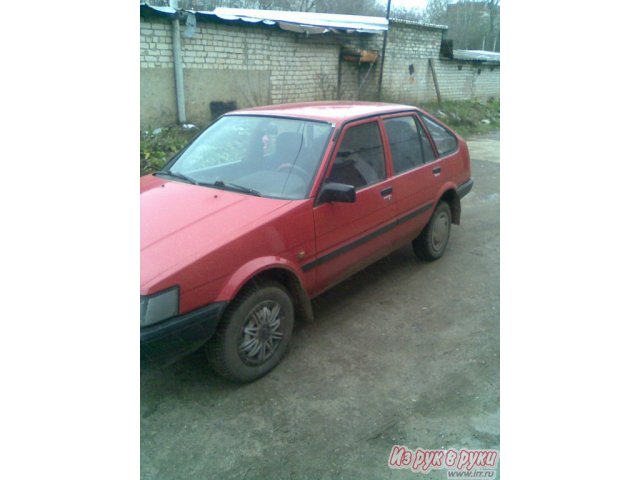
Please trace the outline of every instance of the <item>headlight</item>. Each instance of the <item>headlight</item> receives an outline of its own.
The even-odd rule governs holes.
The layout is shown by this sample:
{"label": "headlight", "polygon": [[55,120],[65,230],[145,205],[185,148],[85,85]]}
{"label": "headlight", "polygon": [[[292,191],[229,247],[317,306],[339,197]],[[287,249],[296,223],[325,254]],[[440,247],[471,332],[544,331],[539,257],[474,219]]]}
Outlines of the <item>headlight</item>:
{"label": "headlight", "polygon": [[140,323],[141,327],[148,326],[179,314],[179,287],[175,286],[161,292],[148,296],[140,296]]}

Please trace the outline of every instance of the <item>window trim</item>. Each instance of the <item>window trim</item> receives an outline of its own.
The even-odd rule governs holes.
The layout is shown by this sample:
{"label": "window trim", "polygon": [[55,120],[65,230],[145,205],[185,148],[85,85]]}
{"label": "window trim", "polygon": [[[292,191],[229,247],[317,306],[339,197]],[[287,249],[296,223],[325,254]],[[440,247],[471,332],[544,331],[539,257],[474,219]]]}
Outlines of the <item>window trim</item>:
{"label": "window trim", "polygon": [[379,184],[388,180],[392,175],[389,164],[389,159],[387,155],[385,140],[380,118],[379,115],[374,115],[352,120],[342,125],[337,133],[337,138],[334,143],[329,160],[323,172],[317,189],[315,193],[314,202],[314,207],[320,206],[328,202],[319,203],[319,193],[327,178],[336,159],[345,136],[349,129],[359,126],[371,123],[377,125],[380,141],[385,169],[385,176],[374,183],[364,185],[360,187],[356,188],[356,194],[371,187]]}
{"label": "window trim", "polygon": [[432,156],[433,154],[433,159],[424,163],[424,165],[428,165],[440,159],[436,144],[435,143],[422,121],[420,120],[420,116],[416,114],[417,124],[417,128],[420,128],[424,135],[431,148]]}

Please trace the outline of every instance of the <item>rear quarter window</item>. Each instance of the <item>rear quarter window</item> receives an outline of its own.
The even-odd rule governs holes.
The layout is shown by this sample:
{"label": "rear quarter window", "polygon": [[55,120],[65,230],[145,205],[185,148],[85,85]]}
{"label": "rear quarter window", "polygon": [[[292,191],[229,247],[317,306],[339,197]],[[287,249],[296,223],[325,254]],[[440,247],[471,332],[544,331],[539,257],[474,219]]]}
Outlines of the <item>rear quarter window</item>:
{"label": "rear quarter window", "polygon": [[419,114],[435,143],[439,155],[442,156],[446,155],[456,150],[458,146],[458,143],[456,137],[441,126],[423,114]]}

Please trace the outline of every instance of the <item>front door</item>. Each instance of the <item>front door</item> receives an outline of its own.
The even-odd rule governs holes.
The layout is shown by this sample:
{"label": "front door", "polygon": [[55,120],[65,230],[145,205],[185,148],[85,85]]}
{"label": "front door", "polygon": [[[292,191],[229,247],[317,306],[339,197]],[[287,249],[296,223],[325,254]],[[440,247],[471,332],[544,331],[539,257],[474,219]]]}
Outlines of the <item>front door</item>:
{"label": "front door", "polygon": [[316,268],[317,292],[322,291],[390,252],[393,248],[395,233],[393,227],[396,213],[394,201],[392,181],[389,177],[389,171],[382,142],[379,120],[369,120],[350,124],[342,133],[337,151],[331,162],[325,182],[335,182],[356,186],[356,203],[344,203],[334,202],[320,204],[314,207],[314,219],[316,230],[316,257],[305,269]]}

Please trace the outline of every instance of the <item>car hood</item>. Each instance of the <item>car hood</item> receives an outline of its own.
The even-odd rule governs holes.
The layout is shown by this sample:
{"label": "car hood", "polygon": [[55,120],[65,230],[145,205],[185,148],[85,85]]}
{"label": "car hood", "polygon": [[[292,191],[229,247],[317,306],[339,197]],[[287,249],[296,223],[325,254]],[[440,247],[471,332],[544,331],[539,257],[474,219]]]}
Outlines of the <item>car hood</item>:
{"label": "car hood", "polygon": [[141,178],[140,197],[141,219],[141,292],[165,276],[211,251],[222,246],[235,237],[270,219],[273,213],[292,202],[288,200],[272,199],[163,179],[149,175]]}

